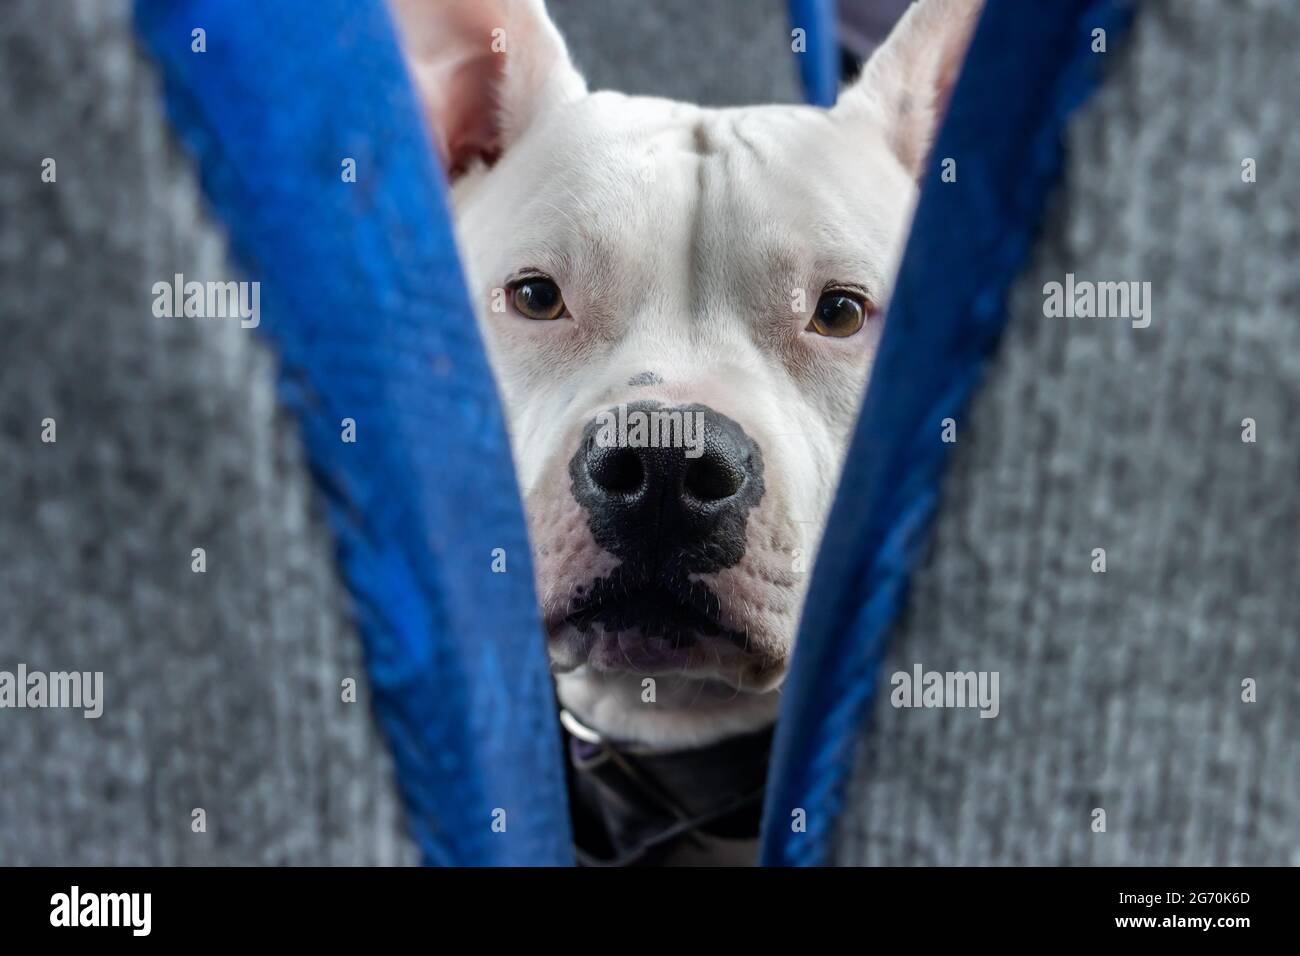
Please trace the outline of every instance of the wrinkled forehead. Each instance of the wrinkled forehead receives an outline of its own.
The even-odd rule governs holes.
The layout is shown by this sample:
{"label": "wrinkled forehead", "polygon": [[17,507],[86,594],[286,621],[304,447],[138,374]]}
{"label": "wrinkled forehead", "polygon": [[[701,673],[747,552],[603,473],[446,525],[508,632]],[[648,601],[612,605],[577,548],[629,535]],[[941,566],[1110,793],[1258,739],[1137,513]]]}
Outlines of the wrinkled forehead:
{"label": "wrinkled forehead", "polygon": [[581,272],[628,281],[629,272],[662,275],[666,269],[702,277],[748,264],[776,276],[818,274],[882,285],[891,274],[897,242],[911,208],[914,185],[888,151],[880,134],[865,125],[848,124],[817,108],[792,106],[710,109],[658,99],[599,92],[562,108],[537,125],[503,160],[494,178],[509,186],[491,191],[495,209],[475,211],[492,223],[510,222],[507,240],[496,248],[503,269],[533,267],[555,274]]}

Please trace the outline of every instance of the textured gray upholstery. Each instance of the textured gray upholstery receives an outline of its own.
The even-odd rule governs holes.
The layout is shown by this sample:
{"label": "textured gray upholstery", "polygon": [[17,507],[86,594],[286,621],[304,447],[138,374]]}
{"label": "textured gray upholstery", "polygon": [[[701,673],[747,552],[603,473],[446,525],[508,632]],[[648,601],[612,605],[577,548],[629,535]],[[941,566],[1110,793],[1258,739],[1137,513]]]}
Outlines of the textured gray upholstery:
{"label": "textured gray upholstery", "polygon": [[[275,405],[273,360],[254,333],[232,320],[156,319],[151,286],[180,272],[203,281],[237,277],[203,206],[191,166],[168,139],[153,71],[134,49],[126,0],[21,1],[0,17],[0,289],[0,561],[0,669],[104,671],[104,710],[99,720],[68,710],[0,710],[0,864],[394,863],[412,860],[387,755],[372,721],[358,644],[293,424]],[[362,683],[357,703],[343,703],[340,684],[348,676]],[[57,160],[55,184],[40,181],[45,157]],[[191,551],[206,549],[206,573],[191,571]],[[56,443],[40,441],[44,418],[56,420]],[[193,809],[206,810],[206,833],[192,832]]]}
{"label": "textured gray upholstery", "polygon": [[787,20],[787,0],[582,0],[547,0],[547,6],[566,39],[572,56],[592,89],[612,89],[631,94],[653,95],[716,106],[803,101]]}
{"label": "textured gray upholstery", "polygon": [[[1109,84],[1075,119],[1064,186],[1033,261],[1014,291],[1008,332],[958,439],[928,557],[914,578],[908,609],[896,631],[841,832],[839,860],[851,864],[1300,864],[1300,271],[1300,196],[1294,186],[1300,150],[1294,127],[1300,93],[1300,7],[1282,0],[1225,6],[1212,0],[1162,0],[1140,4],[1130,47],[1115,59]],[[1085,280],[1150,280],[1154,304],[1151,326],[1139,330],[1123,319],[1045,318],[1043,286],[1071,272]],[[919,662],[929,671],[999,671],[1001,714],[982,720],[974,710],[892,708],[888,678]],[[1257,162],[1258,182],[1242,182],[1242,159]],[[1106,549],[1107,573],[1092,572],[1094,547]],[[1245,678],[1257,680],[1257,703],[1242,702]],[[1244,418],[1257,422],[1257,442],[1242,442]],[[1106,832],[1091,828],[1097,807],[1106,811]]]}

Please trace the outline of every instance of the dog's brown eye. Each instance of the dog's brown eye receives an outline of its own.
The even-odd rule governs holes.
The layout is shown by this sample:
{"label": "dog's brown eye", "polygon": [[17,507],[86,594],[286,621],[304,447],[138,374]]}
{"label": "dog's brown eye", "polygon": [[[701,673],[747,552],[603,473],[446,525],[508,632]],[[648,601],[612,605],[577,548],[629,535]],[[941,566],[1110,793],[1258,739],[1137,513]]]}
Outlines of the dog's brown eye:
{"label": "dog's brown eye", "polygon": [[863,297],[856,293],[845,290],[830,290],[822,294],[814,310],[808,329],[820,335],[832,337],[845,337],[853,335],[862,327],[869,311],[868,305]]}
{"label": "dog's brown eye", "polygon": [[564,314],[565,306],[560,290],[555,282],[545,277],[536,276],[521,279],[510,286],[511,303],[517,312],[526,318],[537,320],[552,320],[560,318]]}

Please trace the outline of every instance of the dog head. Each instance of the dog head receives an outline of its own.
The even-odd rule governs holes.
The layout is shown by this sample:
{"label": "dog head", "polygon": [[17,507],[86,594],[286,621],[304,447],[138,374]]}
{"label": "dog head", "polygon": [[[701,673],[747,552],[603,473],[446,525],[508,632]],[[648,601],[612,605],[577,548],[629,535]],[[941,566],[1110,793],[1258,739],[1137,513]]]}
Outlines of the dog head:
{"label": "dog head", "polygon": [[450,176],[458,242],[508,419],[529,525],[550,653],[562,702],[610,736],[666,746],[696,746],[773,720],[818,542],[881,331],[881,318],[915,198],[917,181],[977,10],[976,0],[925,0],[913,7],[832,110],[795,106],[710,109],[661,99],[588,91],[540,0],[392,0],[435,145]]}

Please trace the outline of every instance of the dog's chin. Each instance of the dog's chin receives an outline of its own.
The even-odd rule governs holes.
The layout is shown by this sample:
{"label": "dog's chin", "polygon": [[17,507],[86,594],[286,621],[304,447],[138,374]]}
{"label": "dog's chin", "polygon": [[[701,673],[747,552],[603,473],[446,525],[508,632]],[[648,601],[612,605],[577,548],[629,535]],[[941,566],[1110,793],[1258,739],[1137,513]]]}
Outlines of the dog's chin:
{"label": "dog's chin", "polygon": [[602,623],[580,628],[569,622],[548,625],[548,643],[552,668],[555,673],[568,673],[583,668],[596,673],[658,678],[666,676],[685,678],[714,685],[730,694],[769,691],[781,675],[781,668],[766,660],[753,659],[729,636],[692,630],[668,633],[636,627],[609,629]]}
{"label": "dog's chin", "polygon": [[777,718],[780,696],[775,686],[765,691],[739,690],[729,682],[683,672],[650,677],[627,670],[600,670],[585,664],[555,674],[558,701],[588,726],[610,740],[666,752],[706,746],[729,737],[752,732],[771,725]]}

